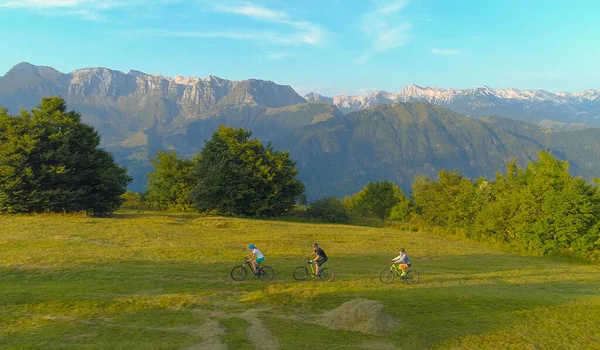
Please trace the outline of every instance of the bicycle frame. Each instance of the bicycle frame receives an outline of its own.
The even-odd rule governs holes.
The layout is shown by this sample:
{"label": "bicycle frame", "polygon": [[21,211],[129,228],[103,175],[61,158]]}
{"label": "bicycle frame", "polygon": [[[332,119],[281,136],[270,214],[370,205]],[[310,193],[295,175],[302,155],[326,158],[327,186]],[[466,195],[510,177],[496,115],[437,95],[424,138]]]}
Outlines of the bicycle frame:
{"label": "bicycle frame", "polygon": [[[250,270],[250,271],[254,271],[254,269],[251,262],[249,261],[247,257],[245,259],[245,264],[243,265],[247,265]],[[257,270],[258,270],[262,269],[260,267],[260,263],[257,263]]]}
{"label": "bicycle frame", "polygon": [[257,266],[256,270],[253,270],[252,264],[246,256],[244,263],[239,266],[233,268],[230,273],[231,278],[235,281],[241,281],[245,280],[248,273],[248,270],[258,278],[264,281],[269,281],[273,279],[275,272],[272,267],[265,265],[260,267],[260,262]]}
{"label": "bicycle frame", "polygon": [[[307,256],[307,262],[305,266],[306,268],[306,266],[310,266],[311,271],[313,275],[315,274],[316,270],[315,268],[316,262],[311,262],[309,258]],[[308,271],[308,268],[307,269]]]}
{"label": "bicycle frame", "polygon": [[[323,266],[319,267],[319,275],[316,274],[317,268],[317,263],[310,260],[307,255],[305,264],[297,267],[294,269],[292,274],[295,280],[304,280],[312,273],[312,277],[318,277],[324,281],[331,282],[334,278],[335,272],[332,268]],[[310,270],[308,267],[310,264]]]}
{"label": "bicycle frame", "polygon": [[[401,268],[395,263],[393,264],[392,265],[391,269],[397,273],[397,275],[401,276],[403,272]],[[408,268],[405,270],[408,271]]]}

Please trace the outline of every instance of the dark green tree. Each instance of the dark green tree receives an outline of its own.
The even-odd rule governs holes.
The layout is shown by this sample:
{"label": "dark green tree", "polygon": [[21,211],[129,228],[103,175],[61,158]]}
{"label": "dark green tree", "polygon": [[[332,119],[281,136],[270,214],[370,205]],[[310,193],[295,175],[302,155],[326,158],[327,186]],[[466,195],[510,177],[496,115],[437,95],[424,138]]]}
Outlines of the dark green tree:
{"label": "dark green tree", "polygon": [[24,111],[18,116],[9,116],[5,110],[0,110],[0,212],[8,213],[55,212],[66,212],[87,211],[88,215],[99,216],[110,214],[120,206],[126,185],[131,181],[125,169],[115,164],[112,155],[99,148],[100,136],[93,128],[81,122],[81,116],[73,111],[68,112],[64,101],[61,97],[43,98],[42,103],[30,112]]}
{"label": "dark green tree", "polygon": [[149,205],[155,208],[163,210],[173,208],[183,211],[190,208],[194,204],[191,197],[192,191],[196,188],[198,181],[194,173],[197,163],[197,158],[191,159],[180,159],[173,151],[165,152],[159,151],[151,161],[154,168],[153,172],[147,174],[148,181],[147,186],[146,199]]}
{"label": "dark green tree", "polygon": [[369,182],[362,191],[358,193],[359,201],[359,206],[363,207],[371,215],[383,221],[390,216],[393,208],[406,199],[399,187],[388,181],[384,181],[380,182]]}
{"label": "dark green tree", "polygon": [[521,193],[521,205],[513,221],[513,226],[520,236],[522,242],[526,249],[543,254],[550,253],[556,253],[563,250],[573,250],[579,253],[584,253],[600,248],[599,234],[597,224],[600,218],[600,205],[597,188],[587,183],[581,178],[576,178],[570,175],[568,162],[556,159],[551,153],[544,151],[539,151],[539,161],[530,163],[525,172],[526,188]]}
{"label": "dark green tree", "polygon": [[526,181],[524,171],[519,166],[516,160],[511,160],[506,167],[506,175],[496,172],[496,180],[490,183],[490,188],[488,202],[476,216],[474,222],[474,231],[479,238],[489,240],[495,242],[516,243],[518,239],[518,233],[512,225],[521,208],[524,203],[523,199],[525,195]]}
{"label": "dark green tree", "polygon": [[526,169],[520,169],[515,162],[508,163],[506,176],[499,175],[493,188],[491,201],[477,217],[475,221],[474,230],[477,236],[496,241],[508,242],[525,250],[540,254],[549,254],[568,251],[581,256],[588,256],[600,250],[600,193],[598,187],[588,183],[582,179],[573,177],[568,173],[568,163],[557,159],[546,151],[539,151],[539,161],[529,163]]}
{"label": "dark green tree", "polygon": [[121,197],[123,201],[121,205],[121,208],[132,209],[138,209],[138,210],[143,208],[144,200],[143,195],[139,193],[131,191],[126,191]]}
{"label": "dark green tree", "polygon": [[304,185],[296,179],[297,171],[295,164],[289,157],[289,152],[275,151],[271,145],[264,146],[259,140],[251,139],[251,133],[243,129],[235,129],[221,125],[218,130],[213,133],[211,140],[207,141],[199,157],[196,174],[198,181],[198,186],[193,194],[193,198],[199,211],[216,211],[226,214],[230,214],[250,216],[275,216],[283,214],[292,209],[300,196],[304,193]]}
{"label": "dark green tree", "polygon": [[428,224],[439,226],[467,227],[471,224],[475,213],[477,212],[477,189],[470,179],[465,178],[456,171],[451,172],[443,170],[438,173],[439,180],[437,182],[422,176],[416,178],[413,184],[413,197],[417,211]]}
{"label": "dark green tree", "polygon": [[349,219],[349,216],[344,205],[341,200],[335,197],[329,197],[312,202],[306,211],[306,215],[309,219],[313,218],[321,221],[335,223],[347,223]]}

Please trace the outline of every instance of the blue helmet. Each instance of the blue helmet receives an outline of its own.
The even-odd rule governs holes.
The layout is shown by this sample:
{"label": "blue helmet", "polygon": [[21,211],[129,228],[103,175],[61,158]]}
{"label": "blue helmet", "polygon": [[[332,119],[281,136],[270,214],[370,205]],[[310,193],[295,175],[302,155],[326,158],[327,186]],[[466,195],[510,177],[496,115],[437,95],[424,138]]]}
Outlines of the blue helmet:
{"label": "blue helmet", "polygon": [[250,244],[248,247],[248,249],[254,249],[255,247],[255,245],[254,244]]}

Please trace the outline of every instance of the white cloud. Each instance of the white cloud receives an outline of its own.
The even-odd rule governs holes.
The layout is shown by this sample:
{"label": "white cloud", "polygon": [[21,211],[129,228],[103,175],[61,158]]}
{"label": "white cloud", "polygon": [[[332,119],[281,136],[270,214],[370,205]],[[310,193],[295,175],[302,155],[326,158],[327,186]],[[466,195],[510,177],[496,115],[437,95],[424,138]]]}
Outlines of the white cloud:
{"label": "white cloud", "polygon": [[265,31],[183,31],[161,30],[141,30],[139,31],[133,31],[121,32],[118,34],[136,37],[168,37],[191,38],[215,38],[250,41],[255,41],[264,44],[284,46],[294,46],[303,43],[307,40],[299,35],[288,35]]}
{"label": "white cloud", "polygon": [[399,16],[400,12],[410,4],[410,0],[378,0],[374,8],[370,11],[364,14],[361,23],[361,28],[366,37],[370,39],[372,43],[371,47],[353,61],[356,64],[364,63],[376,54],[394,49],[407,44],[411,39],[411,29],[412,25],[410,21],[404,20]]}
{"label": "white cloud", "polygon": [[434,48],[430,51],[434,54],[439,55],[453,56],[451,55],[459,55],[463,53],[461,50],[455,49],[441,49]]}
{"label": "white cloud", "polygon": [[15,8],[41,8],[64,7],[74,7],[88,1],[82,0],[17,0],[15,1],[11,0],[9,1],[1,1],[0,6],[4,7]]}
{"label": "white cloud", "polygon": [[216,11],[235,14],[248,16],[253,17],[259,19],[271,20],[276,21],[285,20],[289,20],[289,16],[285,12],[273,10],[258,5],[250,4],[246,4],[237,6],[233,5],[229,6],[219,5],[215,5],[214,8]]}
{"label": "white cloud", "polygon": [[295,56],[294,54],[287,52],[276,51],[266,52],[265,58],[268,60],[278,60],[286,58]]}
{"label": "white cloud", "polygon": [[[281,11],[250,3],[238,4],[222,4],[213,5],[212,10],[216,12],[233,14],[248,17],[260,21],[272,23],[280,25],[279,30],[267,33],[263,33],[260,37],[270,37],[274,39],[271,43],[280,44],[316,45],[324,42],[325,38],[325,33],[321,26],[308,21],[297,20],[291,17],[288,13]],[[286,28],[291,31],[286,34],[281,28]]]}
{"label": "white cloud", "polygon": [[[221,38],[262,42],[273,45],[306,45],[313,46],[321,44],[325,41],[326,34],[322,27],[314,23],[294,18],[286,12],[247,2],[233,2],[237,0],[196,0],[208,12],[228,14],[236,16],[241,16],[269,24],[271,26],[262,30],[239,28],[240,29],[229,28],[206,31],[182,31],[154,30],[121,32],[122,35],[187,37],[208,38]],[[153,14],[160,13],[161,5],[176,3],[185,3],[185,0],[0,0],[0,7],[22,10],[33,11],[54,15],[65,15],[90,20],[102,20],[115,19],[115,10],[127,11],[127,18],[144,15],[148,8],[153,8]]]}
{"label": "white cloud", "polygon": [[93,20],[100,20],[105,19],[103,14],[111,10],[129,8],[134,8],[138,10],[146,8],[150,6],[176,2],[178,0],[0,0],[0,7],[18,10],[24,10],[35,11],[57,15],[68,15],[81,18]]}
{"label": "white cloud", "polygon": [[399,11],[405,8],[409,5],[410,0],[378,0],[378,5],[375,10],[378,14],[387,15],[394,14]]}
{"label": "white cloud", "polygon": [[138,0],[124,0],[120,1],[114,0],[0,0],[0,7],[3,7],[19,9],[61,9],[69,8],[78,10],[81,9],[87,9],[108,10],[117,7],[122,7],[134,4],[142,4],[145,2]]}

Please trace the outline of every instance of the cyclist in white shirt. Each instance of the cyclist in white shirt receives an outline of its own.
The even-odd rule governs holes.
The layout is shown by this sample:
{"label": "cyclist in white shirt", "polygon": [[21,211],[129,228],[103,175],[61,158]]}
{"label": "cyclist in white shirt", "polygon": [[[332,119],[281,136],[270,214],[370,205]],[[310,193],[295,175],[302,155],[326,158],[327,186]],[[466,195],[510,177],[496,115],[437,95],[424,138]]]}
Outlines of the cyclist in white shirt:
{"label": "cyclist in white shirt", "polygon": [[253,244],[248,245],[248,249],[252,250],[252,257],[247,261],[250,261],[252,265],[254,270],[253,273],[256,274],[256,270],[259,264],[263,261],[264,261],[264,254]]}
{"label": "cyclist in white shirt", "polygon": [[401,268],[402,272],[402,276],[406,276],[406,269],[411,266],[411,263],[409,258],[406,253],[404,248],[400,248],[398,252],[400,252],[398,256],[391,260],[392,263],[396,263]]}

